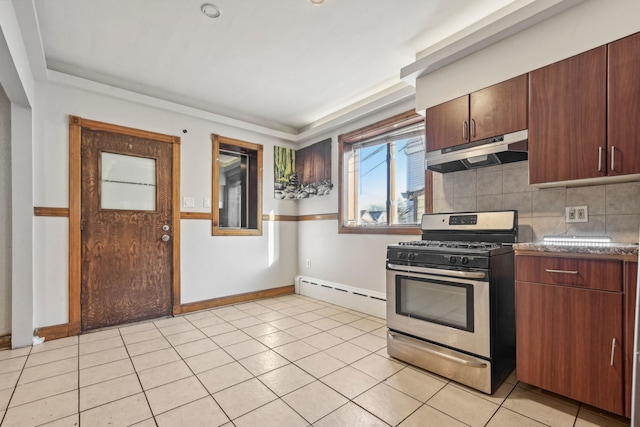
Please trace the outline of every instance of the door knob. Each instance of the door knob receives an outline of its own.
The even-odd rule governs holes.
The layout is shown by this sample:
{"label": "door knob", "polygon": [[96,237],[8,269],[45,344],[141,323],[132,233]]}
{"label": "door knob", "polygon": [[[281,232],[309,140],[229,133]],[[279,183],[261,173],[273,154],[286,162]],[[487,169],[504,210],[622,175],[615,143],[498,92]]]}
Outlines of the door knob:
{"label": "door knob", "polygon": [[162,231],[165,231],[166,232],[170,230],[170,229],[169,225],[166,225],[166,224],[162,226]]}
{"label": "door knob", "polygon": [[170,240],[170,236],[166,234],[161,237],[162,241],[166,242]]}

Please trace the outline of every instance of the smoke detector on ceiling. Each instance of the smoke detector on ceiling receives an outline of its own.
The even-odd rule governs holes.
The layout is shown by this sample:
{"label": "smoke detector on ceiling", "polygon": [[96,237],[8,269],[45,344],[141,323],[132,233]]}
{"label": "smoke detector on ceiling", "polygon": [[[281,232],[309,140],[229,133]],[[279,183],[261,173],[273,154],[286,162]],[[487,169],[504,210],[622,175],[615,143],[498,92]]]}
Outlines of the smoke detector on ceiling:
{"label": "smoke detector on ceiling", "polygon": [[315,6],[319,6],[323,4],[324,2],[324,0],[309,0],[309,2]]}
{"label": "smoke detector on ceiling", "polygon": [[205,3],[201,5],[201,12],[205,15],[210,18],[216,18],[220,17],[221,13],[217,6],[213,4],[209,3]]}

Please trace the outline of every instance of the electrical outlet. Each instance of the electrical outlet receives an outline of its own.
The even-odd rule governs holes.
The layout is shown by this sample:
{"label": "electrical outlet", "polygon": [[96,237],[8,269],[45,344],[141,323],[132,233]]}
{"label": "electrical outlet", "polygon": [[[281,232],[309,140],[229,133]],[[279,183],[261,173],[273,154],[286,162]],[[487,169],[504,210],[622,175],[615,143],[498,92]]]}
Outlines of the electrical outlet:
{"label": "electrical outlet", "polygon": [[310,259],[306,259],[306,268],[311,268],[311,261]]}
{"label": "electrical outlet", "polygon": [[209,198],[204,198],[203,201],[203,208],[210,208],[211,206],[211,199]]}
{"label": "electrical outlet", "polygon": [[578,222],[588,222],[588,211],[587,206],[576,206],[574,207],[566,207],[566,213],[565,217],[567,223]]}
{"label": "electrical outlet", "polygon": [[195,207],[195,198],[193,197],[183,197],[183,207],[191,208]]}

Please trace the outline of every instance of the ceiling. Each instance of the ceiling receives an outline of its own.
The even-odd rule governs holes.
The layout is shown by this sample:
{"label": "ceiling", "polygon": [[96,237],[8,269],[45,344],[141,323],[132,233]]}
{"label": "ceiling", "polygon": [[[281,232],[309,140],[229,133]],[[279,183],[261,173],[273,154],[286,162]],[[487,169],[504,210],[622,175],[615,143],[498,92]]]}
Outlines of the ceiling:
{"label": "ceiling", "polygon": [[202,0],[35,0],[35,12],[47,69],[129,90],[272,129],[296,135],[327,119],[384,94],[407,90],[407,84],[400,80],[400,69],[416,60],[417,53],[489,15],[513,0],[326,0],[322,6],[314,6],[307,0],[210,0],[222,11],[219,18],[211,19],[201,13]]}

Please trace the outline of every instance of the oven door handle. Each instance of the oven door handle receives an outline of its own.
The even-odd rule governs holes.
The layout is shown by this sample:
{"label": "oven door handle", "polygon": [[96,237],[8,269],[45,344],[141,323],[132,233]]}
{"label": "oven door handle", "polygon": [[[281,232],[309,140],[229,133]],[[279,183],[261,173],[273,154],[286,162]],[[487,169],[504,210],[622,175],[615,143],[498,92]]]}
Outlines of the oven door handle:
{"label": "oven door handle", "polygon": [[388,263],[387,265],[389,269],[393,270],[397,270],[418,273],[433,274],[452,277],[474,279],[483,279],[487,276],[485,272],[481,272],[463,271],[442,269],[412,266],[400,265]]}
{"label": "oven door handle", "polygon": [[397,341],[405,345],[448,360],[474,368],[486,368],[487,364],[485,363],[468,360],[438,351],[429,344],[415,339],[395,334],[388,330],[388,335],[391,340]]}

